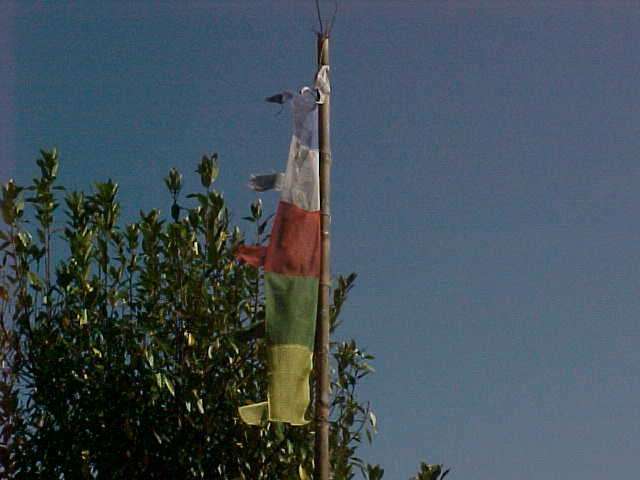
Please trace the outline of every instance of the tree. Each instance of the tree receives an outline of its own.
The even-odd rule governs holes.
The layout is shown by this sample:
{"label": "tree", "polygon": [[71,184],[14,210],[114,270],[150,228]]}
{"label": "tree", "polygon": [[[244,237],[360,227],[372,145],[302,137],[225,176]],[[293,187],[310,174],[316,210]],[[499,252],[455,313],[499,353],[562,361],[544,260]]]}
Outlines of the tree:
{"label": "tree", "polygon": [[[162,219],[158,210],[140,213],[139,221],[121,225],[118,185],[111,181],[95,183],[90,193],[69,190],[57,185],[59,157],[57,150],[41,152],[39,177],[27,188],[10,181],[2,187],[1,209],[5,228],[0,233],[0,344],[2,351],[0,378],[0,454],[4,476],[10,478],[81,479],[269,479],[310,478],[313,458],[313,424],[299,428],[273,422],[260,428],[247,427],[238,420],[237,407],[255,400],[266,389],[264,347],[259,338],[264,329],[264,311],[260,272],[235,262],[232,251],[245,239],[238,227],[233,227],[222,195],[211,187],[219,173],[217,154],[202,157],[197,169],[203,190],[181,197],[182,175],[172,168],[165,180],[172,200],[169,219]],[[368,362],[373,358],[351,340],[331,344],[334,361],[331,438],[333,471],[336,479],[352,479],[358,469],[369,480],[382,479],[383,469],[356,458],[356,447],[375,432],[376,420],[368,405],[357,400],[357,382],[373,370]],[[353,274],[335,279],[331,329],[339,327],[339,312],[357,276]],[[256,201],[245,218],[254,228],[255,242],[263,243],[270,217],[264,218],[261,203]],[[61,200],[64,204],[64,224],[59,223]]]}

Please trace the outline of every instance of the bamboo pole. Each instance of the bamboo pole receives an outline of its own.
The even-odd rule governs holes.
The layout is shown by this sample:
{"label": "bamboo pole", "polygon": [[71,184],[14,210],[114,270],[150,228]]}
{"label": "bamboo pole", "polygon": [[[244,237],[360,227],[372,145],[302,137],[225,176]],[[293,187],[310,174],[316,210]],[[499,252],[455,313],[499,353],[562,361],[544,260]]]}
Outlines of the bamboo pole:
{"label": "bamboo pole", "polygon": [[[331,286],[330,277],[330,177],[331,164],[330,131],[330,95],[327,95],[325,100],[318,108],[319,164],[320,188],[321,250],[321,262],[315,347],[314,361],[316,372],[315,419],[316,434],[315,439],[315,455],[314,480],[329,480],[330,476],[329,427],[329,391],[330,387],[329,374],[329,354],[330,314],[329,299]],[[329,64],[329,35],[319,33],[317,43],[318,68]]]}

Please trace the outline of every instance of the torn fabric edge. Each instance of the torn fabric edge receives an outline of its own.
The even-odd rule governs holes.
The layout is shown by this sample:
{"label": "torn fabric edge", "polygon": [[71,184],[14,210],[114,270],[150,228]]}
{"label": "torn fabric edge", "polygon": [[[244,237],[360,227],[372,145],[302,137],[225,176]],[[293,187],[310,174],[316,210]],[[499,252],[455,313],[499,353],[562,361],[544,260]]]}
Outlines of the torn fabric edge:
{"label": "torn fabric edge", "polygon": [[256,191],[264,191],[272,189],[278,190],[282,190],[282,186],[284,181],[284,174],[280,172],[279,173],[269,174],[264,174],[252,175],[249,182],[249,187]]}

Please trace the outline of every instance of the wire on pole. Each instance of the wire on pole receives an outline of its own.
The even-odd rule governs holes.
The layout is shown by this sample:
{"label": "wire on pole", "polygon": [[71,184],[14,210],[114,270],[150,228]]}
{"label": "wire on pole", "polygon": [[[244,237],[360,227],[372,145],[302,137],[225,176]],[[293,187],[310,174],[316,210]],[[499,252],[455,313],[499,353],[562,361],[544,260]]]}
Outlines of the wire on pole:
{"label": "wire on pole", "polygon": [[325,37],[329,37],[333,28],[337,14],[338,10],[338,0],[334,0],[334,11],[326,30],[324,28],[322,20],[322,16],[320,6],[320,0],[315,0],[316,9],[318,18],[319,26],[319,30],[317,33],[321,36]]}

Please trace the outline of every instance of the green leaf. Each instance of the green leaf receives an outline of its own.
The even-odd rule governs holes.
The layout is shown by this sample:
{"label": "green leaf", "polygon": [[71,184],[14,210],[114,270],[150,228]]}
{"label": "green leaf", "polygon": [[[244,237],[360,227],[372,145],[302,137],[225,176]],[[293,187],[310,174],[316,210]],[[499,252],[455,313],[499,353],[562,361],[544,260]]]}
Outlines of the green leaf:
{"label": "green leaf", "polygon": [[298,472],[300,479],[301,480],[312,480],[311,476],[307,473],[306,469],[304,468],[302,464],[300,464],[298,468]]}
{"label": "green leaf", "polygon": [[175,397],[175,392],[173,383],[170,379],[165,376],[164,378],[164,382],[171,395]]}
{"label": "green leaf", "polygon": [[152,352],[145,348],[144,351],[144,355],[150,367],[153,368],[154,366],[154,357]]}
{"label": "green leaf", "polygon": [[171,208],[171,215],[174,222],[178,222],[180,213],[180,208],[178,204],[176,203],[174,203]]}

